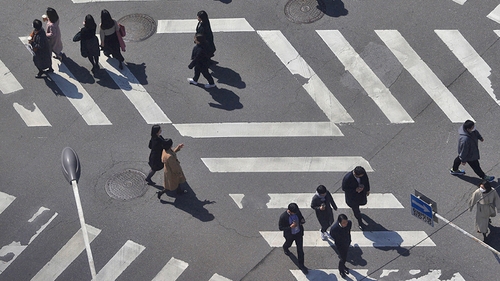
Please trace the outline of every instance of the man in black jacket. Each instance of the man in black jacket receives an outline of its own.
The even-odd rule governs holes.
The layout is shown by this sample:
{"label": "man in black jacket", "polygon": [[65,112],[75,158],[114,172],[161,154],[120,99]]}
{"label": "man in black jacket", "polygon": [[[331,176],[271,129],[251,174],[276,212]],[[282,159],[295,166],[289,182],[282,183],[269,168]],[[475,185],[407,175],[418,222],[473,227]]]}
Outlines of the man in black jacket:
{"label": "man in black jacket", "polygon": [[279,230],[282,230],[285,241],[283,245],[283,250],[286,255],[290,255],[289,249],[295,240],[297,251],[299,267],[305,275],[308,273],[308,269],[305,267],[304,262],[303,239],[304,231],[303,225],[305,222],[305,220],[301,213],[297,204],[295,203],[290,203],[286,211],[280,216],[279,221]]}
{"label": "man in black jacket", "polygon": [[362,220],[361,214],[359,206],[366,205],[367,201],[367,197],[370,193],[370,186],[368,177],[364,168],[358,165],[353,171],[347,173],[344,177],[342,183],[342,189],[345,193],[345,197],[346,203],[353,211],[354,215],[358,222],[359,227],[362,231],[364,226]]}
{"label": "man in black jacket", "polygon": [[331,194],[324,185],[319,185],[317,188],[316,193],[313,197],[311,203],[311,207],[315,210],[317,218],[321,226],[320,233],[321,231],[321,239],[326,241],[328,238],[328,234],[327,229],[333,224],[334,220],[332,206],[334,210],[337,210],[337,207],[333,198]]}
{"label": "man in black jacket", "polygon": [[339,214],[338,219],[330,229],[330,235],[334,241],[340,256],[338,268],[340,273],[341,277],[346,278],[346,274],[349,274],[349,269],[345,265],[347,258],[348,251],[351,241],[351,236],[350,231],[353,223],[349,220],[345,214]]}

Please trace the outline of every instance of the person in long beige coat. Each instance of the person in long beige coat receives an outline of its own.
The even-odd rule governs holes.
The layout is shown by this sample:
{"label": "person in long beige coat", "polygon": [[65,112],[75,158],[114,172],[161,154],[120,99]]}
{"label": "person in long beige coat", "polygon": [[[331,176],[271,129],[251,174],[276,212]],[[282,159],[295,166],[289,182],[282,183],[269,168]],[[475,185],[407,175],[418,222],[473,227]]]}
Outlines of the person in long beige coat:
{"label": "person in long beige coat", "polygon": [[160,200],[161,195],[168,191],[172,191],[176,190],[176,193],[181,194],[188,191],[182,189],[179,185],[186,182],[186,180],[176,153],[180,151],[184,146],[184,144],[179,144],[172,150],[173,141],[167,137],[163,143],[163,150],[161,159],[164,164],[164,189],[156,194]]}
{"label": "person in long beige coat", "polygon": [[488,225],[490,221],[490,217],[496,216],[497,209],[500,203],[500,197],[495,189],[492,188],[490,182],[484,180],[478,185],[479,187],[472,195],[469,201],[469,210],[472,211],[473,207],[476,206],[476,228],[477,232],[482,233],[485,240],[488,230]]}

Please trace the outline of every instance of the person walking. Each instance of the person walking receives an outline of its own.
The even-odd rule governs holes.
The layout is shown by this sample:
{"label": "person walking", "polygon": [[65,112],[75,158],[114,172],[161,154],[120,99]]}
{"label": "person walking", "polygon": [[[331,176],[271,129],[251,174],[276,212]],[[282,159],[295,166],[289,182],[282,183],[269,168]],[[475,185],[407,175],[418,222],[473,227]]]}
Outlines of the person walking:
{"label": "person walking", "polygon": [[210,60],[209,56],[206,50],[207,49],[206,44],[205,37],[201,34],[197,33],[194,38],[195,45],[193,48],[191,58],[191,62],[188,66],[189,70],[194,68],[194,74],[193,78],[189,78],[187,79],[189,83],[194,85],[198,85],[198,80],[201,72],[207,80],[209,84],[205,84],[205,88],[212,88],[216,86],[212,77],[208,70],[209,64],[210,64],[209,60]]}
{"label": "person walking", "polygon": [[486,240],[487,235],[488,231],[488,225],[490,222],[490,217],[495,217],[497,212],[497,208],[500,207],[500,198],[496,190],[492,188],[490,182],[484,179],[478,186],[479,187],[472,195],[469,201],[469,211],[472,211],[473,207],[476,206],[476,220],[475,225],[477,232],[483,234],[483,240]]}
{"label": "person walking", "polygon": [[42,26],[42,22],[36,18],[32,24],[34,29],[31,33],[28,42],[34,54],[33,57],[33,61],[38,70],[38,74],[34,77],[41,78],[44,70],[48,68],[48,72],[53,72],[53,69],[51,65],[51,51],[48,40],[46,36],[45,31]]}
{"label": "person walking", "polygon": [[119,61],[119,68],[123,70],[123,64],[124,58],[120,50],[125,51],[125,44],[122,39],[120,41],[121,35],[119,34],[120,28],[117,22],[113,19],[108,11],[105,9],[100,12],[101,14],[100,34],[101,46],[104,53],[107,57],[112,56]]}
{"label": "person walking", "polygon": [[489,181],[493,181],[495,177],[486,175],[481,168],[479,162],[480,157],[478,145],[478,141],[479,139],[482,143],[484,140],[480,133],[476,130],[474,122],[470,120],[466,120],[462,126],[458,130],[459,135],[458,140],[458,155],[454,160],[452,168],[449,170],[452,175],[464,175],[466,171],[458,169],[460,164],[465,165],[467,162],[473,170],[481,179]]}
{"label": "person walking", "polygon": [[151,138],[149,142],[148,146],[151,151],[149,157],[149,162],[150,170],[145,180],[149,185],[155,185],[155,182],[152,181],[152,178],[156,172],[164,168],[164,165],[162,161],[163,143],[166,140],[161,136],[162,131],[160,125],[153,125],[151,129]]}
{"label": "person walking", "polygon": [[47,38],[48,38],[51,50],[55,55],[53,57],[62,61],[64,53],[62,52],[63,46],[61,38],[61,34],[59,25],[60,21],[59,22],[59,17],[55,9],[48,7],[46,11],[46,15],[48,20],[47,23]]}
{"label": "person walking", "polygon": [[337,211],[337,206],[331,194],[324,185],[319,185],[316,190],[316,192],[312,199],[311,204],[311,208],[315,209],[316,216],[321,226],[320,235],[322,240],[328,240],[328,235],[327,229],[333,224],[334,220],[333,212],[332,208]]}
{"label": "person walking", "polygon": [[184,174],[176,153],[180,151],[184,146],[182,143],[178,145],[172,150],[173,141],[168,138],[162,142],[163,146],[163,150],[161,159],[164,164],[164,190],[157,192],[158,199],[161,199],[161,195],[169,191],[173,191],[175,190],[177,194],[182,194],[187,192],[187,190],[183,190],[179,185],[186,182]]}
{"label": "person walking", "polygon": [[209,58],[213,57],[216,50],[216,48],[214,42],[213,34],[208,16],[208,15],[204,10],[200,10],[197,14],[198,23],[196,29],[196,33],[203,34],[205,38],[207,45],[207,50],[206,50],[209,57]]}
{"label": "person walking", "polygon": [[351,234],[350,232],[352,227],[352,223],[345,214],[339,214],[337,221],[333,225],[330,230],[330,234],[335,243],[335,247],[336,246],[339,253],[339,262],[338,266],[339,272],[342,278],[346,278],[346,274],[349,274],[349,268],[346,267],[345,264],[347,260],[347,256],[351,241]]}
{"label": "person walking", "polygon": [[97,26],[93,17],[89,14],[87,14],[84,20],[83,25],[84,25],[81,29],[78,35],[74,37],[73,41],[80,41],[80,46],[81,56],[88,58],[92,65],[91,71],[94,73],[100,69],[99,64],[99,58],[100,54],[99,45],[98,39],[96,35],[96,30]]}
{"label": "person walking", "polygon": [[344,177],[342,183],[342,190],[344,191],[346,204],[351,208],[358,223],[360,229],[363,230],[364,225],[359,207],[367,204],[367,197],[370,193],[370,186],[368,177],[364,168],[360,166],[356,166],[352,171],[347,173]]}
{"label": "person walking", "polygon": [[283,235],[285,239],[285,241],[282,247],[284,251],[285,255],[291,255],[289,249],[294,241],[296,245],[297,251],[297,256],[299,265],[299,269],[305,274],[307,274],[308,270],[304,263],[303,239],[304,231],[303,224],[305,224],[305,220],[301,213],[297,204],[295,203],[290,203],[288,206],[286,211],[280,215],[279,222],[279,230],[283,231]]}

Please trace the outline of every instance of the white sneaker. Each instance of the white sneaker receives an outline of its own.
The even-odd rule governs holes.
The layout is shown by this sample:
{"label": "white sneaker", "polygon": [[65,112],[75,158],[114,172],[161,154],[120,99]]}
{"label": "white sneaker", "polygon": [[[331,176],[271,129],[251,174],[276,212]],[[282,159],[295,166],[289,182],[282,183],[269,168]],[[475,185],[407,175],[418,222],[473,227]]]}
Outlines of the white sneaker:
{"label": "white sneaker", "polygon": [[190,84],[196,85],[199,83],[195,81],[191,78],[187,78],[187,80],[189,83]]}
{"label": "white sneaker", "polygon": [[328,237],[326,232],[321,232],[321,239],[324,241],[328,240]]}
{"label": "white sneaker", "polygon": [[212,88],[216,86],[215,84],[205,84],[205,88]]}

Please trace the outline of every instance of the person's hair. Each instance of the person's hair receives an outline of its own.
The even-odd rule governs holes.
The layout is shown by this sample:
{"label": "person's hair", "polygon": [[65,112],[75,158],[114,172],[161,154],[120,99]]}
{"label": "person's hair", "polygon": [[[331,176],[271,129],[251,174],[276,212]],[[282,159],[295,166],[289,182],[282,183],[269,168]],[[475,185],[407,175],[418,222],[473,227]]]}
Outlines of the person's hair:
{"label": "person's hair", "polygon": [[89,29],[93,29],[95,30],[97,26],[96,25],[95,21],[92,15],[88,14],[87,14],[84,21],[85,21],[85,22],[84,26]]}
{"label": "person's hair", "polygon": [[490,192],[492,189],[492,187],[489,181],[485,180],[484,180],[480,182],[478,186],[479,188],[482,184],[483,186],[486,191],[486,193]]}
{"label": "person's hair", "polygon": [[470,120],[466,120],[463,125],[463,128],[467,130],[467,129],[471,129],[473,128],[475,123],[474,122]]}
{"label": "person's hair", "polygon": [[58,21],[59,18],[57,13],[56,10],[50,7],[48,7],[46,11],[47,18],[48,18],[50,22],[54,23]]}
{"label": "person's hair", "polygon": [[198,12],[197,15],[201,20],[201,21],[209,26],[210,26],[209,17],[208,19],[208,14],[203,10],[202,10]]}
{"label": "person's hair", "polygon": [[101,12],[101,29],[109,29],[113,27],[114,25],[114,21],[111,16],[109,12],[105,9],[104,8]]}
{"label": "person's hair", "polygon": [[358,166],[354,168],[354,174],[359,176],[360,175],[365,175],[366,173],[365,169],[363,167],[359,166]]}
{"label": "person's hair", "polygon": [[42,28],[42,23],[39,19],[35,19],[34,21],[33,19],[33,28],[38,31],[39,30]]}
{"label": "person's hair", "polygon": [[319,185],[316,190],[318,193],[318,194],[322,194],[326,193],[327,190],[325,186],[323,185]]}
{"label": "person's hair", "polygon": [[299,209],[298,205],[295,203],[290,203],[287,208],[289,211],[293,213],[297,213]]}
{"label": "person's hair", "polygon": [[344,214],[339,214],[338,217],[338,219],[337,219],[339,223],[345,220],[348,220],[347,216]]}
{"label": "person's hair", "polygon": [[196,41],[198,41],[200,43],[204,43],[205,41],[205,37],[204,35],[200,33],[196,33],[195,36]]}
{"label": "person's hair", "polygon": [[164,142],[163,140],[162,147],[164,150],[168,150],[172,147],[173,143],[172,139],[168,138],[167,139],[166,138]]}
{"label": "person's hair", "polygon": [[161,128],[160,125],[153,125],[151,129],[151,137],[156,137],[158,132],[162,129]]}

